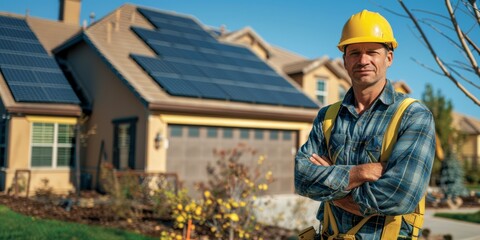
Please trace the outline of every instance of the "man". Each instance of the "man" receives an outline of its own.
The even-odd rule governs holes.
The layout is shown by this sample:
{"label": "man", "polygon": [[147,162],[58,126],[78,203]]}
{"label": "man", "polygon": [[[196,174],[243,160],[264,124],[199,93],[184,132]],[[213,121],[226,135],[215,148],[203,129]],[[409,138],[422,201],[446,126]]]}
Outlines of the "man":
{"label": "man", "polygon": [[[352,87],[344,97],[333,126],[327,147],[322,126],[327,107],[321,109],[313,124],[308,140],[299,150],[295,158],[295,186],[298,194],[323,202],[316,217],[322,222],[324,216],[325,202],[328,202],[340,234],[350,230],[365,217],[372,216],[355,234],[356,239],[411,239],[414,228],[403,220],[400,230],[393,238],[382,236],[387,216],[401,215],[413,212],[424,195],[429,182],[435,149],[434,124],[431,112],[421,103],[415,102],[408,106],[402,116],[397,138],[391,154],[386,162],[380,162],[380,151],[384,134],[391,119],[400,103],[407,96],[396,92],[390,81],[386,77],[387,69],[392,65],[394,57],[393,50],[398,46],[388,21],[379,14],[365,10],[352,16],[345,24],[338,47],[343,53],[344,66],[352,80]],[[333,231],[330,226],[323,237],[333,236]]]}

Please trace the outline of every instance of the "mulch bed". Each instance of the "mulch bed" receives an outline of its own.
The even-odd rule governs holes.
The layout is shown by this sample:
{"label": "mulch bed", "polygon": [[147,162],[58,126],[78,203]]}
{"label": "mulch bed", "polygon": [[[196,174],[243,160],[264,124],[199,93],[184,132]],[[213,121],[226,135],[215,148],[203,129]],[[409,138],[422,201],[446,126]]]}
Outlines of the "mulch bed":
{"label": "mulch bed", "polygon": [[10,195],[0,194],[0,204],[8,207],[13,211],[24,215],[31,216],[43,219],[49,219],[68,222],[72,222],[122,229],[136,232],[144,235],[156,237],[160,236],[160,233],[167,228],[165,225],[154,219],[143,219],[140,221],[136,221],[121,219],[116,219],[111,210],[103,205],[96,205],[89,207],[82,207],[72,204],[69,208],[67,202],[62,204],[45,201],[40,202],[30,198],[9,196]]}

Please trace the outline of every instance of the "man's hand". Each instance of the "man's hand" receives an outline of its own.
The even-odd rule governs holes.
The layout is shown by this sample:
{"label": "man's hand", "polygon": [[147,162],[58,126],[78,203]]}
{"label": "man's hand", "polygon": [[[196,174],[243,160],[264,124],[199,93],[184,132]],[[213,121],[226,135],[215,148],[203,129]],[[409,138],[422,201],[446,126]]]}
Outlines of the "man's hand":
{"label": "man's hand", "polygon": [[346,190],[350,190],[359,186],[366,182],[373,182],[379,179],[382,175],[385,169],[385,163],[365,163],[367,164],[362,164],[354,166],[350,171],[349,185],[348,185]]}

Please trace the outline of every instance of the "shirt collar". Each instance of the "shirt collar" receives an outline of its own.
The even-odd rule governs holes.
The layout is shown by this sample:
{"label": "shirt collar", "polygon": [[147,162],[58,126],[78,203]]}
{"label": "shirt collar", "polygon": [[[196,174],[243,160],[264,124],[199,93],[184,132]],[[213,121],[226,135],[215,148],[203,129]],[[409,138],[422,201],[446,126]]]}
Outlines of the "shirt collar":
{"label": "shirt collar", "polygon": [[[378,98],[375,102],[379,101],[385,105],[390,105],[394,103],[395,101],[395,90],[393,85],[390,80],[387,79],[387,82],[382,92]],[[341,104],[345,107],[354,109],[355,104],[355,100],[353,90],[353,88],[350,88],[348,92],[346,94]]]}

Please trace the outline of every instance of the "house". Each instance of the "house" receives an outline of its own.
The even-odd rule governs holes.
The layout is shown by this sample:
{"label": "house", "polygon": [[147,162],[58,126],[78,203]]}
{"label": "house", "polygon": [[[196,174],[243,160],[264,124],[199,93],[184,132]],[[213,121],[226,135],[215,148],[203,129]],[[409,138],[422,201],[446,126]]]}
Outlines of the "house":
{"label": "house", "polygon": [[[12,191],[27,188],[34,189],[42,186],[42,179],[48,178],[50,185],[65,191],[74,188],[73,171],[75,156],[75,126],[82,113],[80,101],[63,72],[52,53],[52,49],[80,31],[80,27],[36,18],[32,18],[5,13],[0,13],[0,110],[1,114],[0,129],[0,191]],[[18,174],[15,186],[13,178]]]}
{"label": "house", "polygon": [[480,168],[479,169],[480,159],[480,120],[471,117],[466,115],[454,112],[453,115],[453,127],[459,131],[465,137],[461,145],[460,153],[458,157],[463,161],[464,169],[467,171],[473,170],[478,172]]}
{"label": "house", "polygon": [[[219,41],[196,19],[190,16],[125,4],[91,25],[54,50],[56,57],[65,64],[68,74],[72,76],[89,113],[83,129],[95,129],[95,134],[87,136],[85,147],[81,148],[82,171],[96,178],[99,161],[110,161],[117,170],[132,169],[147,172],[175,172],[188,189],[193,189],[194,183],[206,180],[206,165],[217,158],[213,153],[215,149],[231,149],[242,143],[254,148],[267,159],[265,163],[274,174],[276,181],[269,188],[269,193],[293,193],[293,156],[300,143],[304,142],[319,107],[315,101],[303,93],[299,85],[274,69],[244,46]],[[245,157],[244,161],[250,165],[258,159]]]}
{"label": "house", "polygon": [[[265,166],[273,172],[276,181],[269,187],[269,194],[293,193],[293,158],[299,146],[305,142],[319,107],[340,100],[351,84],[341,60],[324,57],[310,59],[269,44],[249,27],[234,32],[212,31],[192,16],[127,4],[121,6],[89,26],[79,27],[80,0],[61,0],[60,22],[4,13],[0,14],[0,92],[2,120],[0,124],[0,190],[4,191],[20,185],[18,180],[13,185],[16,172],[30,178],[30,193],[42,186],[42,180],[48,178],[50,186],[60,192],[73,191],[81,182],[84,188],[94,188],[98,182],[99,166],[106,161],[119,171],[130,169],[147,173],[175,173],[187,189],[194,189],[195,183],[206,180],[207,165],[217,159],[216,150],[236,148],[239,143],[255,149],[258,154],[254,156],[243,156],[242,161],[252,167],[261,154],[266,157]],[[396,89],[410,94],[409,88],[403,81],[396,81]],[[81,181],[73,177],[80,172],[82,177]]]}

